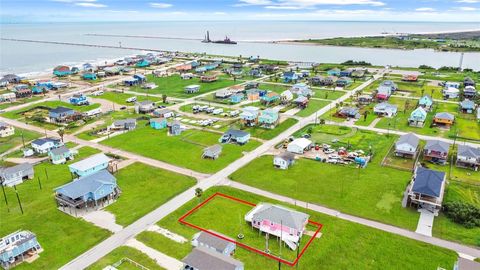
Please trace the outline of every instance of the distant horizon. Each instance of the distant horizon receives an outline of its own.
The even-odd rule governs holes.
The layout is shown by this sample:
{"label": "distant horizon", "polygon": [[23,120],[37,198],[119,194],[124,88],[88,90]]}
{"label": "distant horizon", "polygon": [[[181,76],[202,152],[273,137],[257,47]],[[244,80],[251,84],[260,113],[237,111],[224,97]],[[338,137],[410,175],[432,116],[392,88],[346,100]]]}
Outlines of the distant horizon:
{"label": "distant horizon", "polygon": [[133,21],[125,20],[104,20],[72,21],[30,21],[8,22],[4,22],[0,21],[0,24],[25,24],[48,23],[114,23],[144,23],[167,22],[235,22],[240,21],[257,22],[270,22],[268,21],[277,22],[349,22],[372,23],[382,22],[385,23],[441,23],[454,24],[475,23],[479,23],[478,29],[480,30],[480,21],[436,21],[430,20],[432,21],[411,20],[413,21],[405,20],[356,20],[330,19],[326,20],[318,19],[311,20],[279,19],[269,19],[271,20],[263,19],[253,19],[241,20],[237,19],[207,20],[183,20],[137,20]]}

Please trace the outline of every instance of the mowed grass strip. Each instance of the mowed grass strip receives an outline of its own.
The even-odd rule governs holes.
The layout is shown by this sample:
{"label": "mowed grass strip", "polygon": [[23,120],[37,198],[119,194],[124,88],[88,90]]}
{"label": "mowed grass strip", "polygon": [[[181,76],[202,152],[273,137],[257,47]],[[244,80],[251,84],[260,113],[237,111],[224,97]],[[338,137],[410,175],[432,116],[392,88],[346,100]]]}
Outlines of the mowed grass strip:
{"label": "mowed grass strip", "polygon": [[[310,219],[322,223],[323,225],[321,238],[314,240],[303,256],[298,265],[298,269],[303,270],[320,269],[386,269],[435,269],[439,266],[450,270],[457,257],[456,253],[451,251],[354,223],[300,208],[296,209],[310,214]],[[190,240],[198,231],[182,224],[177,221],[181,216],[214,193],[219,192],[254,203],[265,202],[283,204],[280,202],[228,187],[213,187],[204,193],[201,199],[193,199],[160,221],[158,225],[181,235]],[[178,259],[182,259],[192,247],[190,243],[180,244],[157,234],[152,232],[144,232],[137,237],[147,245]],[[278,262],[238,247],[233,257],[243,262],[246,269],[257,270],[278,269]],[[228,219],[221,218],[221,224],[215,220],[222,216],[231,216],[225,209],[211,207],[212,215],[198,216],[207,224],[218,225],[231,228],[239,228],[242,217],[232,217]],[[281,269],[292,269],[283,265]],[[229,206],[233,209],[239,204]],[[259,236],[264,243],[264,236]],[[271,240],[271,245],[278,244]],[[295,208],[292,204],[286,207]]]}
{"label": "mowed grass strip", "polygon": [[[54,188],[58,187],[71,181],[71,176],[67,166],[73,162],[62,165],[54,165],[47,162],[35,165],[35,179],[27,181],[17,186],[18,193],[25,213],[22,214],[13,188],[5,188],[9,206],[8,210],[2,197],[0,205],[0,235],[3,236],[21,229],[31,231],[37,235],[37,239],[44,250],[38,259],[31,263],[23,263],[14,269],[57,269],[109,236],[109,232],[83,220],[64,213],[57,209],[54,197]],[[79,155],[75,157],[75,162],[97,153],[98,150],[88,147],[84,147],[79,150]],[[41,179],[42,189],[40,189],[37,179],[38,175]],[[45,170],[47,171],[49,178],[45,177]]]}
{"label": "mowed grass strip", "polygon": [[[107,255],[96,262],[91,266],[86,269],[91,270],[101,270],[106,268],[104,267],[110,266],[126,258],[131,260],[149,269],[154,270],[164,270],[164,268],[160,267],[156,262],[147,255],[136,249],[131,247],[126,246],[122,246],[115,249]],[[135,265],[128,261],[124,261],[123,263],[116,267],[116,269],[121,270],[138,270],[139,268]]]}
{"label": "mowed grass strip", "polygon": [[[22,141],[24,140],[26,145],[29,141],[31,141],[38,138],[42,135],[36,132],[22,129],[18,128],[15,128],[15,132],[14,135],[6,137],[0,138],[0,154],[5,152],[14,147],[18,146],[22,144]],[[22,133],[23,135],[23,140],[22,139]]]}
{"label": "mowed grass strip", "polygon": [[167,201],[197,183],[194,178],[182,175],[172,172],[153,167],[140,163],[135,163],[118,171],[116,175],[118,185],[122,191],[120,198],[114,203],[108,206],[106,210],[114,214],[116,218],[116,223],[125,226],[130,224],[141,217],[155,209]]}
{"label": "mowed grass strip", "polygon": [[223,149],[219,158],[215,160],[201,158],[205,147],[217,144],[221,134],[205,131],[191,129],[183,132],[178,136],[167,136],[167,129],[159,130],[155,130],[145,126],[145,122],[140,122],[136,130],[102,141],[103,144],[135,153],[151,158],[196,171],[206,173],[213,173],[225,167],[232,162],[242,156],[242,152],[252,150],[259,146],[259,142],[251,140],[245,145],[241,146],[233,144],[226,144],[222,145]]}

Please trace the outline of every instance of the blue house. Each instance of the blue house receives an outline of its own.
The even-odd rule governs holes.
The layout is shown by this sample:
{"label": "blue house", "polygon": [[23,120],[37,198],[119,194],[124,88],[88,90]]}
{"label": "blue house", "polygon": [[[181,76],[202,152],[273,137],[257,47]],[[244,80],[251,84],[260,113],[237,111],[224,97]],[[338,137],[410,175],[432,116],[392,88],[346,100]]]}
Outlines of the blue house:
{"label": "blue house", "polygon": [[89,103],[87,98],[88,97],[82,94],[74,94],[69,100],[70,104],[79,106],[82,105],[88,105]]}
{"label": "blue house", "polygon": [[280,95],[278,93],[271,91],[270,91],[266,94],[262,96],[261,94],[261,101],[268,104],[279,101],[280,99]]}
{"label": "blue house", "polygon": [[34,86],[32,89],[32,93],[35,94],[41,94],[45,91],[46,93],[49,89],[47,87],[41,86]]}
{"label": "blue house", "polygon": [[168,134],[174,136],[176,136],[181,135],[181,134],[183,130],[179,121],[176,120],[172,122],[167,124],[168,130]]}
{"label": "blue house", "polygon": [[278,124],[279,120],[279,115],[278,111],[271,109],[268,109],[261,111],[259,116],[258,118],[258,122],[261,127],[272,129]]}
{"label": "blue house", "polygon": [[0,267],[4,269],[9,269],[19,264],[25,260],[37,254],[42,248],[37,240],[36,235],[29,231],[17,231],[5,236],[0,239]]}
{"label": "blue house", "polygon": [[347,86],[351,84],[352,84],[353,80],[348,77],[342,77],[338,79],[336,83],[338,85],[336,86],[343,87]]}
{"label": "blue house", "polygon": [[55,76],[62,77],[67,76],[72,74],[72,73],[71,69],[67,66],[58,66],[54,68],[53,73]]}
{"label": "blue house", "polygon": [[471,114],[472,113],[476,110],[475,109],[476,106],[474,102],[470,100],[466,99],[460,103],[460,108],[463,113]]}
{"label": "blue house", "polygon": [[337,68],[333,68],[335,69],[328,70],[327,73],[330,76],[341,76],[341,70]]}
{"label": "blue house", "polygon": [[353,71],[350,69],[346,69],[348,70],[342,70],[339,75],[340,76],[345,77],[349,77],[351,76]]}
{"label": "blue house", "polygon": [[150,66],[150,62],[148,60],[144,59],[140,60],[140,61],[136,63],[136,67],[141,67],[139,68],[146,67]]}
{"label": "blue house", "polygon": [[226,143],[231,142],[236,143],[242,145],[246,144],[249,140],[250,138],[250,134],[240,130],[230,129],[226,132],[225,132],[219,140],[220,143]]}
{"label": "blue house", "polygon": [[69,108],[59,106],[59,107],[52,109],[49,110],[49,117],[50,121],[55,122],[63,122],[67,120],[70,117],[74,115],[75,115],[75,111]]}
{"label": "blue house", "polygon": [[238,103],[242,102],[245,98],[245,95],[242,93],[236,93],[238,94],[233,94],[230,98],[230,102],[233,103]]}
{"label": "blue house", "polygon": [[96,74],[92,72],[85,72],[87,73],[83,73],[82,78],[86,80],[97,80],[97,74]]}
{"label": "blue house", "polygon": [[87,176],[81,177],[69,183],[55,189],[55,197],[58,206],[64,209],[68,208],[71,212],[72,208],[76,213],[77,209],[96,208],[104,206],[117,199],[120,194],[120,189],[118,188],[116,178],[106,170],[102,170]]}
{"label": "blue house", "polygon": [[296,73],[292,71],[287,71],[289,72],[284,72],[283,75],[283,79],[285,83],[293,82],[295,83],[299,79],[297,74]]}
{"label": "blue house", "polygon": [[166,119],[167,118],[151,118],[150,121],[150,127],[157,130],[166,128],[168,123]]}
{"label": "blue house", "polygon": [[100,153],[70,165],[68,165],[70,172],[74,175],[81,177],[87,176],[103,170],[107,169],[110,163],[111,159],[104,154]]}
{"label": "blue house", "polygon": [[423,107],[425,110],[429,111],[431,108],[433,104],[433,100],[430,96],[426,95],[419,100],[419,106]]}
{"label": "blue house", "polygon": [[423,127],[425,123],[427,115],[427,112],[421,107],[419,107],[413,111],[408,119],[409,125],[412,126],[419,127]]}
{"label": "blue house", "polygon": [[52,149],[48,152],[49,157],[51,162],[54,164],[62,164],[66,163],[67,160],[73,160],[74,156],[73,157],[73,152],[64,146],[60,146],[60,147]]}

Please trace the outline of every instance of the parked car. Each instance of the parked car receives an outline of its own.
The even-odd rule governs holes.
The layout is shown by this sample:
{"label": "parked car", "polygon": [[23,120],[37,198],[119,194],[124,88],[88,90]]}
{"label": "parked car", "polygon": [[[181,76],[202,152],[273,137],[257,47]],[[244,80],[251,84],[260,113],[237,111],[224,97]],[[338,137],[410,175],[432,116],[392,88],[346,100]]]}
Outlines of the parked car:
{"label": "parked car", "polygon": [[326,154],[331,154],[335,152],[335,150],[333,149],[325,149],[322,151]]}
{"label": "parked car", "polygon": [[213,115],[217,115],[223,113],[223,109],[221,108],[217,108],[219,109],[216,109],[212,111]]}
{"label": "parked car", "polygon": [[99,90],[101,91],[96,91],[91,94],[94,96],[100,96],[104,94],[104,91],[103,91]]}
{"label": "parked car", "polygon": [[119,108],[121,109],[119,110],[124,110],[128,107],[125,106],[123,106]]}
{"label": "parked car", "polygon": [[132,103],[137,101],[137,97],[135,96],[128,98],[126,100],[127,103]]}

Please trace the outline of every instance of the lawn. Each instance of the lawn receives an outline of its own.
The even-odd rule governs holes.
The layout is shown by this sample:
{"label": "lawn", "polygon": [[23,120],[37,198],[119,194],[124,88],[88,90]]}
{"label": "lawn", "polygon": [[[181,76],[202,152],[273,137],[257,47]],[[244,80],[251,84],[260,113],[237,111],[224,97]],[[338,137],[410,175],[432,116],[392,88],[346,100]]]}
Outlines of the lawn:
{"label": "lawn", "polygon": [[299,111],[296,115],[301,117],[305,117],[310,115],[316,112],[322,108],[326,106],[331,103],[328,101],[320,100],[310,99],[308,106],[304,109]]}
{"label": "lawn", "polygon": [[0,106],[0,110],[15,106],[23,104],[28,103],[39,100],[43,98],[43,96],[35,96],[28,98],[24,98],[18,99],[14,102],[9,102],[1,103]]}
{"label": "lawn", "polygon": [[[27,181],[17,186],[18,192],[24,212],[22,216],[13,188],[5,188],[9,205],[9,212],[3,199],[0,204],[0,235],[5,235],[20,229],[29,230],[36,234],[39,242],[44,249],[39,258],[31,264],[23,263],[14,269],[57,269],[66,263],[109,236],[110,232],[99,228],[81,219],[73,217],[58,210],[54,198],[53,189],[71,181],[71,176],[67,165],[52,165],[48,161],[35,166],[35,179]],[[76,158],[75,162],[99,152],[95,149],[84,147],[79,150],[79,154]],[[41,178],[42,188],[40,191],[37,177]],[[47,180],[45,171],[47,171],[49,177]]]}
{"label": "lawn", "polygon": [[[24,140],[26,145],[29,141],[31,141],[38,138],[42,135],[36,132],[22,129],[18,128],[15,128],[15,132],[14,135],[7,137],[0,138],[0,153],[3,153],[10,149],[22,144],[22,142]],[[22,139],[22,133],[23,135],[23,140]]]}
{"label": "lawn", "polygon": [[170,199],[192,186],[196,183],[195,179],[168,171],[157,168],[151,167],[141,163],[135,163],[122,169],[115,175],[118,184],[122,191],[120,198],[113,204],[109,205],[106,209],[115,215],[117,223],[123,226],[127,226],[139,218],[152,211]]}
{"label": "lawn", "polygon": [[140,102],[148,100],[158,103],[158,105],[167,105],[162,103],[162,98],[158,97],[150,96],[149,97],[142,95],[135,95],[126,93],[114,92],[109,91],[99,96],[95,96],[94,98],[108,100],[119,105],[132,106],[135,104],[126,102],[127,99],[131,97],[136,96],[137,97],[137,101]]}
{"label": "lawn", "polygon": [[[302,270],[313,269],[385,269],[386,265],[390,269],[434,269],[438,266],[450,269],[456,259],[456,254],[450,251],[388,233],[307,210],[298,208],[298,210],[307,212],[311,216],[310,219],[324,224],[322,237],[314,240],[303,256],[298,265],[298,269]],[[180,244],[152,232],[145,232],[136,237],[141,241],[150,246],[178,259],[182,259],[191,249],[190,243]],[[212,206],[206,213],[213,213],[215,217],[225,215],[225,217],[232,216],[232,220],[227,220],[223,218],[216,219],[206,215],[193,217],[206,226],[222,228],[240,228],[240,220],[244,216],[234,216],[243,213],[236,203],[230,206],[226,212]],[[196,197],[159,222],[159,225],[183,236],[190,240],[197,231],[179,223],[178,218],[196,205],[199,201]],[[237,247],[234,257],[245,263],[245,269],[257,270],[274,269],[278,268],[278,263],[272,260]],[[203,199],[218,191],[253,203],[268,202],[280,204],[280,202],[227,187],[214,187],[205,192]],[[283,264],[282,269],[297,269],[287,267]],[[293,208],[293,204],[287,206]]]}
{"label": "lawn", "polygon": [[220,134],[205,131],[195,130],[189,130],[185,131],[179,136],[168,136],[166,130],[155,130],[144,126],[140,121],[136,130],[120,135],[111,138],[101,142],[103,144],[135,153],[182,167],[205,173],[212,173],[218,171],[242,156],[242,152],[246,151],[250,151],[259,146],[259,142],[250,140],[246,145],[242,146],[231,144],[224,144],[222,153],[217,160],[206,159],[202,159],[203,148],[219,143]]}
{"label": "lawn", "polygon": [[[284,131],[294,125],[299,121],[293,118],[288,118],[282,122],[277,126],[273,129],[266,129],[261,127],[257,127],[245,128],[244,131],[248,132],[252,135],[251,136],[266,140],[272,139],[277,136]],[[239,125],[234,125],[233,128],[239,128]]]}
{"label": "lawn", "polygon": [[[123,259],[127,258],[135,262],[140,264],[145,267],[152,270],[164,270],[156,262],[145,254],[138,250],[127,246],[122,246],[117,248],[104,257],[86,269],[91,270],[101,270],[110,265],[118,263]],[[114,267],[119,270],[138,270],[139,268],[125,259],[120,265]]]}
{"label": "lawn", "polygon": [[[209,83],[205,83],[201,82],[199,78],[195,78],[188,80],[184,80],[178,75],[174,75],[167,77],[155,77],[152,75],[147,75],[147,79],[149,83],[154,83],[158,86],[154,89],[144,89],[140,86],[136,86],[131,88],[132,91],[155,94],[165,94],[169,97],[186,98],[199,95],[217,90],[234,85],[239,83],[232,80],[228,79],[224,77],[220,77],[217,81]],[[200,89],[198,93],[190,94],[185,93],[184,88],[189,85],[200,85]]]}
{"label": "lawn", "polygon": [[314,89],[314,93],[313,97],[322,99],[335,100],[346,94],[346,92],[342,91],[330,90],[326,90]]}

